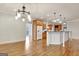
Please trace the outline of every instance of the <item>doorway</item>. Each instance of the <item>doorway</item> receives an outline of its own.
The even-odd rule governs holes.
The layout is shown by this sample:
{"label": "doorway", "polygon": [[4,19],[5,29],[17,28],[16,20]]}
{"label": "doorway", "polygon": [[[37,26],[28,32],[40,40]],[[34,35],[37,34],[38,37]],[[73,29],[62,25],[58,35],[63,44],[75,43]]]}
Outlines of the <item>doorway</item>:
{"label": "doorway", "polygon": [[35,47],[39,48],[40,47],[41,48],[46,47],[46,34],[47,36],[46,31],[44,33],[43,30],[46,29],[46,25],[44,24],[42,20],[38,19],[37,19],[32,21],[34,22],[31,24],[33,24],[32,29],[32,33],[33,43]]}

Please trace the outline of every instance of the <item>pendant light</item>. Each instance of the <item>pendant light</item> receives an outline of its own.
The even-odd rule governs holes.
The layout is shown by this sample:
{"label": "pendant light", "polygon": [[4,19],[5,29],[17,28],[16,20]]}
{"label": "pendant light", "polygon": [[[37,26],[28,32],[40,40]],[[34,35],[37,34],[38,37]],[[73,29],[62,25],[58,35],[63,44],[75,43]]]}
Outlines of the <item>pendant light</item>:
{"label": "pendant light", "polygon": [[15,18],[16,20],[21,18],[24,23],[26,21],[31,22],[32,19],[31,18],[30,12],[26,11],[26,8],[23,4],[22,9],[19,9],[17,10]]}

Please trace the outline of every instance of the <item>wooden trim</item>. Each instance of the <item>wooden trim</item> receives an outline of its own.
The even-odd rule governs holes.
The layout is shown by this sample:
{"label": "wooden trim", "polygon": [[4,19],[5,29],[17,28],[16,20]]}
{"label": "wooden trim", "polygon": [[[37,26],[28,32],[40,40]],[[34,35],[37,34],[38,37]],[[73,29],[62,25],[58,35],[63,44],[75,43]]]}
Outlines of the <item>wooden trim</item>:
{"label": "wooden trim", "polygon": [[[47,31],[46,31],[42,33],[42,47],[46,47],[47,41],[46,43],[47,39]],[[46,29],[46,24],[43,24],[43,30]]]}

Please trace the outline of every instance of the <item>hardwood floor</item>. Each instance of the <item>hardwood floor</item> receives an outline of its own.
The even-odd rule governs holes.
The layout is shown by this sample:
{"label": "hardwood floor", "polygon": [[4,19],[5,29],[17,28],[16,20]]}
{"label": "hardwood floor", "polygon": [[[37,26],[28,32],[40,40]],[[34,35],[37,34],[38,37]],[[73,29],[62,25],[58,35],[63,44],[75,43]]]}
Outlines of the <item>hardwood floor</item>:
{"label": "hardwood floor", "polygon": [[8,53],[8,55],[23,55],[24,53],[25,48],[24,45],[25,45],[24,42],[19,42],[17,43],[12,43],[8,44],[0,45],[0,53]]}
{"label": "hardwood floor", "polygon": [[41,42],[41,40],[37,41],[39,42],[34,41],[29,43],[25,43],[24,41],[22,42],[13,43],[9,44],[0,45],[0,53],[8,53],[9,56],[78,56],[79,54],[79,40],[76,40],[68,41],[65,43],[65,47],[64,47],[61,45],[51,45],[47,47],[42,47],[42,44],[40,44]]}

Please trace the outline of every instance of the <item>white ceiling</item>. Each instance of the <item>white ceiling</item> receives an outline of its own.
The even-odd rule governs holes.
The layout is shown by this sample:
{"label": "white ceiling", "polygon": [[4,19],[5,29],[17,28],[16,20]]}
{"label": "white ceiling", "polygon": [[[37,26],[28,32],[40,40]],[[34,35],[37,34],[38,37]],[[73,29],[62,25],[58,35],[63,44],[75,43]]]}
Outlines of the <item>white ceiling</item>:
{"label": "white ceiling", "polygon": [[[44,4],[40,3],[39,4],[37,3],[31,3],[33,4],[29,3],[27,4],[26,2],[25,7],[26,5],[26,11],[30,11],[32,16],[32,18],[37,18],[42,17],[46,18],[48,14],[54,15],[53,14],[53,12],[57,12],[57,15],[62,14],[64,18],[65,16],[66,18],[66,20],[74,20],[79,18],[79,4],[75,3],[76,4],[70,3],[71,4],[64,3],[66,4],[62,3],[64,4],[60,3],[59,4],[55,3],[42,3]],[[0,3],[0,13],[8,14],[13,15],[17,14],[16,13],[16,11],[19,7],[20,10],[23,4],[21,3],[17,4],[19,3],[13,4],[15,3]]]}

